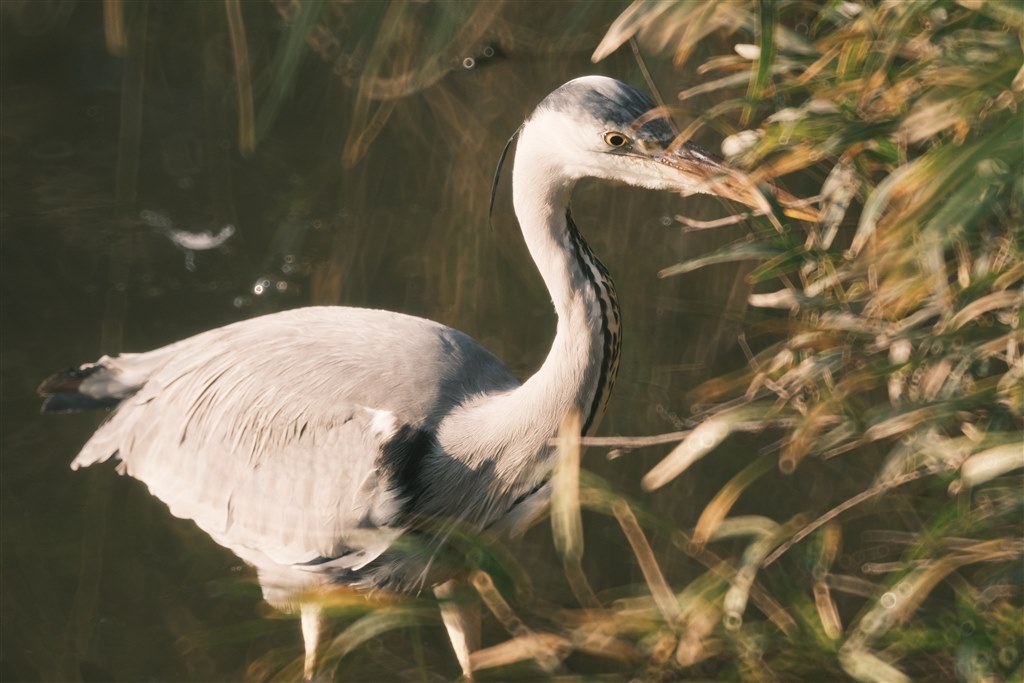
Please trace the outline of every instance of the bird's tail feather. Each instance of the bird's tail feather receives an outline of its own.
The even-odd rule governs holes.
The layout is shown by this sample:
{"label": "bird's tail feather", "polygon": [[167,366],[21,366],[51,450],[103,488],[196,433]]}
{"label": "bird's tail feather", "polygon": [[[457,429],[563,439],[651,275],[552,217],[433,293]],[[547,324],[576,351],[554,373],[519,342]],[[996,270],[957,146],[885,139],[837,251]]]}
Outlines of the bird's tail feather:
{"label": "bird's tail feather", "polygon": [[45,398],[41,409],[45,412],[64,412],[112,408],[137,391],[146,380],[137,372],[126,372],[123,361],[133,356],[131,353],[117,358],[104,357],[95,363],[90,363],[64,370],[48,377],[38,387],[37,392]]}
{"label": "bird's tail feather", "polygon": [[109,396],[94,396],[84,393],[80,390],[83,383],[90,375],[103,371],[102,365],[89,364],[76,368],[70,368],[52,375],[44,380],[37,389],[38,394],[44,397],[42,412],[67,412],[110,408],[116,406],[122,399]]}

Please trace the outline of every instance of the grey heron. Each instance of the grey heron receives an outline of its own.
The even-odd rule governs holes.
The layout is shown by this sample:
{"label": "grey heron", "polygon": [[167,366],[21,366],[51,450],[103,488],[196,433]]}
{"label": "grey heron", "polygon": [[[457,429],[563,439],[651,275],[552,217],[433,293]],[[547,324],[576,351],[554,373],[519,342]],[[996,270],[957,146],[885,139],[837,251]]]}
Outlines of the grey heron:
{"label": "grey heron", "polygon": [[[765,200],[718,160],[692,144],[674,144],[674,129],[645,94],[612,78],[589,76],[570,81],[547,96],[520,127],[513,169],[513,203],[528,249],[550,294],[557,316],[556,335],[546,359],[533,375],[521,383],[500,360],[466,334],[432,321],[387,311],[345,307],[309,307],[262,316],[214,329],[148,352],[106,357],[50,377],[40,387],[46,410],[114,407],[71,464],[74,469],[114,459],[120,472],[142,481],[178,517],[192,520],[214,540],[256,568],[265,598],[279,608],[299,607],[304,640],[306,677],[314,673],[322,620],[320,603],[300,597],[329,584],[402,591],[434,586],[444,595],[449,577],[432,564],[432,544],[406,543],[413,536],[441,539],[448,524],[499,533],[521,526],[545,510],[554,451],[549,442],[570,410],[580,413],[583,433],[593,432],[607,403],[618,369],[621,331],[614,283],[573,223],[569,198],[578,179],[594,177],[678,193],[714,192],[759,207]],[[476,645],[471,616],[442,601],[442,615],[464,675],[472,676],[469,654]]]}

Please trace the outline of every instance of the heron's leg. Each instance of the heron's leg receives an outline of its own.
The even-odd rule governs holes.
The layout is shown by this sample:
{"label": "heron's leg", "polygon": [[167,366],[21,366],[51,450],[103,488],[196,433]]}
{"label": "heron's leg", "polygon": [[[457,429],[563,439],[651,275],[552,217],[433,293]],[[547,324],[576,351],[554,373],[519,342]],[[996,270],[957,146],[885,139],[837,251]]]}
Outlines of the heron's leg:
{"label": "heron's leg", "polygon": [[461,589],[468,588],[463,580],[452,579],[435,587],[434,592],[440,603],[441,615],[465,679],[472,680],[473,676],[470,664],[470,654],[480,648],[481,615],[479,603],[467,602],[464,597],[459,595]]}
{"label": "heron's leg", "polygon": [[304,671],[304,680],[312,682],[317,660],[317,652],[324,623],[321,604],[315,603],[302,603],[301,608],[301,624],[305,650]]}

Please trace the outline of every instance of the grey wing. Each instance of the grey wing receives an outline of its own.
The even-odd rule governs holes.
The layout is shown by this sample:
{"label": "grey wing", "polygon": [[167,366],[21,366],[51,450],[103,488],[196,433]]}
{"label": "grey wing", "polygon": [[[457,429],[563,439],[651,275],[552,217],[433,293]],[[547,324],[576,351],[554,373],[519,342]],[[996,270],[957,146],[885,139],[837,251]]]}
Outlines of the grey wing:
{"label": "grey wing", "polygon": [[310,308],[259,318],[208,332],[150,353],[111,358],[92,379],[94,388],[104,382],[126,396],[110,419],[99,428],[72,464],[76,468],[117,455],[125,472],[141,481],[179,517],[192,519],[216,540],[246,559],[261,554],[282,565],[310,563],[327,558],[342,558],[341,566],[357,568],[382,553],[401,532],[401,520],[410,496],[401,465],[410,459],[430,457],[434,427],[453,407],[482,392],[507,389],[517,384],[502,364],[471,339],[454,330],[417,318],[364,309]]}

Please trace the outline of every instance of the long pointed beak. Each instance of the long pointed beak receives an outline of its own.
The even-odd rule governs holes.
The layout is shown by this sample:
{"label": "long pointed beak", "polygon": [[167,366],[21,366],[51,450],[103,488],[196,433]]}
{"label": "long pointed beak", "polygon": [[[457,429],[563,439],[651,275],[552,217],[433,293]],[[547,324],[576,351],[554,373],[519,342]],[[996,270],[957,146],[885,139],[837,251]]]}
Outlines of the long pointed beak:
{"label": "long pointed beak", "polygon": [[[673,184],[681,183],[681,190],[684,195],[701,193],[715,195],[741,203],[771,217],[772,208],[764,193],[747,174],[705,153],[694,145],[684,144],[652,155],[653,160],[673,170],[665,174],[666,180],[675,175]],[[802,221],[817,222],[819,218],[817,210],[806,201],[773,186],[770,190],[786,216]]]}

